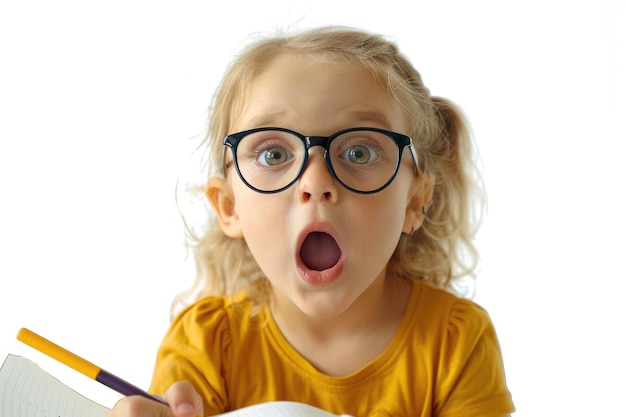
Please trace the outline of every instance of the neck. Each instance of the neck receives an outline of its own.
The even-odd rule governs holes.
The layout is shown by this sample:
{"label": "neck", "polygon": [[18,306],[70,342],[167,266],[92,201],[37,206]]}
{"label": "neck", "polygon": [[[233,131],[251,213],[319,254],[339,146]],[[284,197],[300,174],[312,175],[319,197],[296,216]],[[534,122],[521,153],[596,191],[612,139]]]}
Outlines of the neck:
{"label": "neck", "polygon": [[337,316],[320,318],[308,316],[283,296],[277,294],[270,309],[277,325],[288,342],[303,356],[321,371],[331,375],[346,375],[359,369],[374,359],[384,350],[395,334],[404,314],[410,295],[411,284],[394,278],[379,279],[347,309]]}

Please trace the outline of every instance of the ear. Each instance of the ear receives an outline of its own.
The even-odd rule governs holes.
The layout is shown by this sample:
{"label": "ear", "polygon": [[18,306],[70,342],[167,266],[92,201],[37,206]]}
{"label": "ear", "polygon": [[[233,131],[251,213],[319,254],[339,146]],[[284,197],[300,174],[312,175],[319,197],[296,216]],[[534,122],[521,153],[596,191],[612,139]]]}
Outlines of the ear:
{"label": "ear", "polygon": [[410,190],[403,228],[404,233],[409,234],[417,230],[422,226],[425,216],[425,212],[428,208],[431,202],[433,196],[435,179],[434,176],[420,171],[418,176],[415,180]]}
{"label": "ear", "polygon": [[209,179],[209,181],[206,191],[206,195],[217,216],[218,220],[223,231],[228,236],[234,238],[239,238],[243,236],[241,226],[238,215],[235,209],[235,201],[232,189],[226,179],[214,177]]}

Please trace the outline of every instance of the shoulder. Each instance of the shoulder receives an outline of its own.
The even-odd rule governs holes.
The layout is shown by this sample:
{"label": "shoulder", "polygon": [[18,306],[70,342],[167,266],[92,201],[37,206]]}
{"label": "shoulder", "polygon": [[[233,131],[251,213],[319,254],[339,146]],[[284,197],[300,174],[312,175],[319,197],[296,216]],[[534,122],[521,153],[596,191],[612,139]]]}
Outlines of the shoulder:
{"label": "shoulder", "polygon": [[180,311],[172,321],[158,349],[157,358],[151,389],[155,392],[164,392],[174,381],[185,380],[192,382],[205,398],[223,397],[221,388],[218,388],[223,377],[223,371],[232,361],[232,345],[240,343],[236,340],[239,334],[245,333],[246,322],[254,319],[251,314],[253,304],[245,298],[236,302],[230,297],[210,296],[197,301]]}
{"label": "shoulder", "polygon": [[496,333],[486,309],[471,300],[462,298],[426,283],[421,283],[415,288],[418,290],[415,314],[416,320],[422,324],[417,329],[423,329],[420,341],[413,339],[417,343],[421,343],[425,350],[431,352],[433,374],[438,386],[434,400],[434,406],[444,414],[448,412],[452,415],[463,410],[481,410],[480,415],[491,415],[485,410],[500,411],[502,415],[512,411],[513,407],[507,387],[501,353]]}
{"label": "shoulder", "polygon": [[441,327],[443,330],[454,331],[459,331],[463,330],[467,331],[480,332],[492,324],[487,312],[482,306],[469,299],[463,298],[428,283],[422,282],[416,284],[414,299],[414,305],[415,311],[412,313],[424,324]]}
{"label": "shoulder", "polygon": [[226,409],[228,402],[228,394],[226,386],[226,370],[230,369],[233,362],[232,345],[239,343],[235,340],[247,318],[251,317],[251,303],[245,299],[235,302],[230,297],[210,296],[199,300],[188,306],[176,315],[164,337],[158,351],[150,391],[156,393],[164,393],[174,382],[184,380],[190,382],[201,395],[204,402],[205,411],[214,410],[214,412]]}
{"label": "shoulder", "polygon": [[167,337],[173,339],[178,343],[185,342],[200,350],[215,346],[217,341],[223,347],[232,341],[233,332],[237,333],[242,326],[250,325],[250,321],[255,320],[252,314],[253,305],[249,299],[238,296],[236,300],[232,297],[218,296],[208,296],[197,301],[188,306],[178,313],[171,323]]}
{"label": "shoulder", "polygon": [[489,315],[483,307],[471,300],[463,298],[427,283],[420,283],[416,285],[411,314],[411,342],[418,345],[431,354],[438,361],[462,362],[476,352],[476,346],[486,346],[489,353],[484,353],[491,355],[499,352],[499,343]]}

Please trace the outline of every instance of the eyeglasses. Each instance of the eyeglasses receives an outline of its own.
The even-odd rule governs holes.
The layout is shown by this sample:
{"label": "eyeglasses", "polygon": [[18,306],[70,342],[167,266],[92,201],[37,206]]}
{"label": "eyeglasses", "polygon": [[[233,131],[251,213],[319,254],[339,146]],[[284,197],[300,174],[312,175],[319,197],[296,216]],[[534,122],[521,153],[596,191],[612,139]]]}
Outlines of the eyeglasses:
{"label": "eyeglasses", "polygon": [[371,194],[381,191],[391,183],[398,172],[404,147],[408,147],[417,168],[418,158],[410,137],[384,129],[365,127],[358,127],[342,130],[327,137],[321,136],[306,136],[288,129],[275,127],[263,127],[244,131],[226,136],[223,141],[225,158],[226,147],[231,148],[236,169],[241,180],[250,188],[261,193],[275,193],[283,191],[293,185],[303,173],[309,157],[309,149],[318,145],[325,149],[324,157],[327,167],[334,178],[344,187],[353,192],[363,194]]}

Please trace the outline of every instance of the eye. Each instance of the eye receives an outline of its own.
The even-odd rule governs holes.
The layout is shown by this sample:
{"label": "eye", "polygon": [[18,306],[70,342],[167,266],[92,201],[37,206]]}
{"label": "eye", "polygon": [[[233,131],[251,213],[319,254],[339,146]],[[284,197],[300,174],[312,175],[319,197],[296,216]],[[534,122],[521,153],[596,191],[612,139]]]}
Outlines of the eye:
{"label": "eye", "polygon": [[276,146],[272,146],[259,150],[258,153],[257,162],[264,166],[268,166],[270,167],[279,165],[284,163],[288,161],[293,158],[293,155],[283,147]]}
{"label": "eye", "polygon": [[349,147],[344,150],[341,156],[341,158],[347,161],[357,164],[366,164],[371,162],[377,159],[378,157],[377,153],[370,147],[363,144],[358,144]]}

